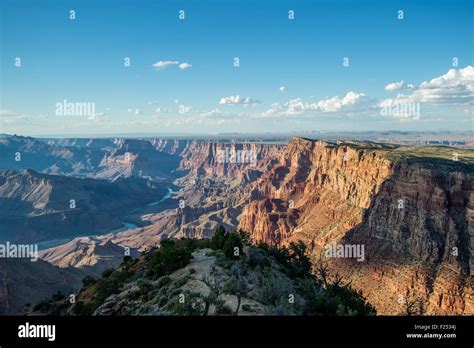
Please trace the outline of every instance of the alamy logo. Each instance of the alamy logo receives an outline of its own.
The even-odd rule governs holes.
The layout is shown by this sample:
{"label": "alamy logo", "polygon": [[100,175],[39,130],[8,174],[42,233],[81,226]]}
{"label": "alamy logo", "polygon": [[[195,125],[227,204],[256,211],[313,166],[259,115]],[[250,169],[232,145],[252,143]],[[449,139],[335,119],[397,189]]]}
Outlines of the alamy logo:
{"label": "alamy logo", "polygon": [[224,150],[217,150],[217,162],[219,163],[250,164],[255,166],[257,161],[257,155],[255,151],[249,150],[237,150],[231,149],[226,146]]}
{"label": "alamy logo", "polygon": [[48,341],[55,341],[55,325],[42,325],[30,324],[27,322],[23,325],[19,325],[18,330],[18,337],[23,338],[48,338]]}
{"label": "alamy logo", "polygon": [[325,256],[331,258],[356,258],[358,262],[363,262],[365,259],[365,246],[362,244],[329,244],[325,246]]}
{"label": "alamy logo", "polygon": [[54,113],[58,116],[86,116],[90,119],[94,119],[96,115],[96,110],[94,102],[71,102],[65,99],[63,101],[55,104],[56,109]]}
{"label": "alamy logo", "polygon": [[417,121],[420,117],[420,102],[412,102],[390,101],[381,108],[380,112],[382,116],[390,116],[400,118],[411,118]]}
{"label": "alamy logo", "polygon": [[38,244],[13,244],[7,241],[5,244],[0,244],[0,258],[30,258],[33,263],[38,260]]}

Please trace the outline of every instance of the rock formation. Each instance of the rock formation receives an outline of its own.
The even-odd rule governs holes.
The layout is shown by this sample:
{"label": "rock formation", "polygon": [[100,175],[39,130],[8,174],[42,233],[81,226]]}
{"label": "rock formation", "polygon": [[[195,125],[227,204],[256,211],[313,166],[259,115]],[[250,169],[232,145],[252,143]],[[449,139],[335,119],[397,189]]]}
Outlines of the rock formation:
{"label": "rock formation", "polygon": [[403,147],[359,143],[333,144],[297,138],[288,144],[277,163],[256,182],[252,191],[252,202],[244,208],[239,227],[250,232],[254,241],[283,244],[300,239],[314,246],[314,258],[324,257],[325,247],[332,243],[355,245],[365,244],[365,263],[349,258],[326,258],[333,272],[343,276],[355,287],[361,290],[381,314],[401,314],[406,300],[415,297],[422,299],[427,314],[473,314],[472,279],[469,262],[472,249],[469,242],[472,238],[474,183],[472,158],[468,156],[458,162],[452,160],[449,148],[425,148],[409,150]]}

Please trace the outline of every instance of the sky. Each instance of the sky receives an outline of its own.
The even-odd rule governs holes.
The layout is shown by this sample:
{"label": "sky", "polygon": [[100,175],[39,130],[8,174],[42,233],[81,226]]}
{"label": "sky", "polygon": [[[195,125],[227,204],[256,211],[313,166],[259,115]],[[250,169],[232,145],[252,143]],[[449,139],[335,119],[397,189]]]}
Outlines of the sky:
{"label": "sky", "polygon": [[137,132],[174,133],[253,133],[316,130],[464,130],[473,130],[474,71],[473,52],[474,21],[472,0],[423,1],[330,0],[199,0],[127,0],[117,1],[95,0],[2,0],[0,4],[0,132],[25,135],[112,134]]}

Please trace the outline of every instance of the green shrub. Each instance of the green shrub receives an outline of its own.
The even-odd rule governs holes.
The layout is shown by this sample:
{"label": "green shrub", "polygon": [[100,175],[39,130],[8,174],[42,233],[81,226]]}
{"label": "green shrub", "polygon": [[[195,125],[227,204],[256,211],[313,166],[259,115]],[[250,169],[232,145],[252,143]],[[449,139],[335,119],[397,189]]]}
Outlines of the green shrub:
{"label": "green shrub", "polygon": [[52,299],[54,301],[56,301],[63,300],[65,297],[66,296],[59,291],[55,294],[53,294]]}
{"label": "green shrub", "polygon": [[153,251],[150,257],[147,265],[146,276],[154,279],[171,273],[187,265],[192,257],[192,250],[184,246],[179,247],[175,240],[165,240],[161,242],[161,247],[157,250]]}
{"label": "green shrub", "polygon": [[258,246],[259,249],[264,250],[266,254],[274,258],[276,262],[280,264],[285,269],[287,274],[293,279],[295,278],[310,277],[311,275],[312,264],[308,254],[306,245],[301,241],[296,242],[298,243],[291,242],[288,248],[284,247],[279,248],[275,246],[271,246],[262,242]]}
{"label": "green shrub", "polygon": [[157,304],[158,304],[159,307],[161,307],[165,306],[168,302],[168,297],[165,295],[164,295],[160,297]]}
{"label": "green shrub", "polygon": [[211,249],[216,250],[222,250],[224,246],[224,244],[226,240],[226,232],[224,228],[225,227],[220,226],[216,231],[210,242],[210,245]]}
{"label": "green shrub", "polygon": [[110,268],[111,269],[107,269],[103,271],[101,276],[103,277],[101,278],[106,278],[110,276],[113,273],[114,269]]}
{"label": "green shrub", "polygon": [[249,312],[253,311],[251,306],[248,304],[243,304],[242,306],[242,310],[248,312]]}
{"label": "green shrub", "polygon": [[216,306],[215,314],[222,315],[229,315],[233,314],[232,309],[222,301],[217,303]]}
{"label": "green shrub", "polygon": [[78,301],[73,305],[72,310],[73,314],[83,316],[89,316],[93,314],[95,310],[95,306],[94,305],[89,303],[87,304],[82,301]]}
{"label": "green shrub", "polygon": [[222,249],[225,256],[230,259],[239,259],[243,254],[243,244],[241,239],[239,235],[235,232],[231,232],[226,235],[225,241]]}
{"label": "green shrub", "polygon": [[82,283],[83,287],[87,287],[88,286],[96,283],[97,281],[96,279],[90,276],[86,276],[86,277],[82,279]]}
{"label": "green shrub", "polygon": [[[178,296],[173,298],[166,306],[166,310],[171,312],[176,315],[191,316],[195,316],[202,315],[205,303],[203,298],[198,293],[186,291],[184,293],[180,293]],[[180,301],[180,295],[184,295],[184,301]]]}
{"label": "green shrub", "polygon": [[251,246],[251,247],[248,248],[247,254],[247,258],[246,260],[249,267],[253,269],[257,267],[258,266],[264,267],[269,266],[269,262],[263,250]]}
{"label": "green shrub", "polygon": [[163,276],[158,279],[156,285],[159,289],[160,288],[167,284],[171,282],[171,278],[168,276]]}
{"label": "green shrub", "polygon": [[335,284],[329,284],[325,289],[316,279],[306,279],[300,282],[300,290],[305,301],[303,312],[304,315],[376,315],[374,307],[367,303],[361,292],[358,292],[347,285],[343,286]]}
{"label": "green shrub", "polygon": [[312,265],[309,255],[308,257],[307,246],[301,241],[296,242],[298,243],[291,242],[289,246],[289,251],[291,272],[291,276],[296,277],[306,277],[311,276]]}

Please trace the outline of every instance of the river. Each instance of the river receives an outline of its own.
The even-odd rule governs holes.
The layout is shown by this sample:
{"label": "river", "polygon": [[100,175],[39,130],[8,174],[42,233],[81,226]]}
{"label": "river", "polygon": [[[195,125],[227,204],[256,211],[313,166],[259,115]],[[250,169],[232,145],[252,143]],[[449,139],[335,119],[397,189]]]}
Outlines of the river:
{"label": "river", "polygon": [[[40,242],[36,243],[38,246],[38,250],[43,250],[67,243],[75,238],[91,236],[89,237],[95,237],[107,234],[114,234],[128,230],[134,229],[138,227],[137,225],[129,222],[122,222],[123,226],[119,228],[114,230],[96,234],[92,235],[82,235],[69,238],[58,238],[50,240]],[[157,205],[169,199],[174,192],[171,187],[171,186],[167,187],[168,191],[161,199],[155,202],[150,203],[145,206],[145,208],[148,207]],[[134,213],[140,210],[145,209],[143,207],[132,210],[129,214]]]}

